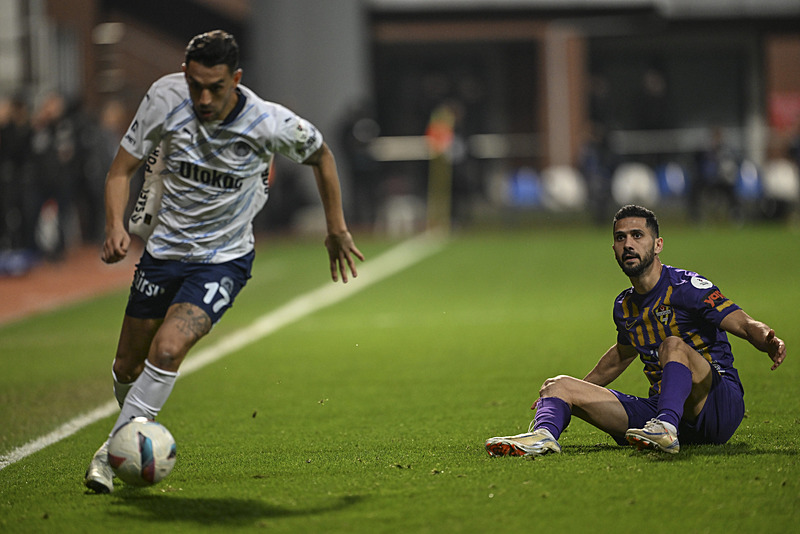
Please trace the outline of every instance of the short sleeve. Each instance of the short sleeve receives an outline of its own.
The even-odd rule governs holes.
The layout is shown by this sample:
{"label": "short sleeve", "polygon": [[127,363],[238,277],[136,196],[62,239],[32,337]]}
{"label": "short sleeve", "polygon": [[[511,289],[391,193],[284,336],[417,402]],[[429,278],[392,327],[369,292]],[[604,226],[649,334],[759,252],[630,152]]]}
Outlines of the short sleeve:
{"label": "short sleeve", "polygon": [[151,153],[160,142],[163,135],[164,120],[168,112],[166,101],[160,94],[157,81],[150,88],[142,100],[131,124],[119,144],[133,156],[142,159]]}
{"label": "short sleeve", "polygon": [[686,299],[686,305],[697,311],[704,319],[718,327],[724,318],[733,311],[741,308],[725,296],[718,287],[708,280],[696,275],[690,278],[687,287],[683,292],[683,298]]}
{"label": "short sleeve", "polygon": [[278,127],[274,135],[272,151],[281,154],[298,163],[302,163],[322,146],[323,140],[321,133],[313,124],[283,107],[278,107]]}

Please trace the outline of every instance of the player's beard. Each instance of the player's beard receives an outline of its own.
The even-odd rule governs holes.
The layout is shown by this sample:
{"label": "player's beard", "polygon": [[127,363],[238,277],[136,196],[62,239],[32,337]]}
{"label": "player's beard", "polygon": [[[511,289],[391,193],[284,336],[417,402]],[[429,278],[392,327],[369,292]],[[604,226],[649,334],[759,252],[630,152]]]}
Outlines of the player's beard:
{"label": "player's beard", "polygon": [[655,257],[655,250],[651,250],[646,253],[644,257],[639,257],[639,263],[633,266],[627,266],[622,258],[617,258],[618,263],[623,271],[628,277],[635,278],[640,276],[653,265]]}

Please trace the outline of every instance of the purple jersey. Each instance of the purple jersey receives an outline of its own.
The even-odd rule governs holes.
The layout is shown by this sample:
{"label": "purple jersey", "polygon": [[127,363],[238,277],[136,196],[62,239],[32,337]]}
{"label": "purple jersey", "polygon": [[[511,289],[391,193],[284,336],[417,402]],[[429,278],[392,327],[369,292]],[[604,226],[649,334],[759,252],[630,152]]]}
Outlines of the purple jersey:
{"label": "purple jersey", "polygon": [[665,338],[672,336],[677,336],[704,357],[722,375],[728,375],[740,383],[738,373],[733,365],[734,359],[727,335],[719,326],[725,316],[741,308],[724,296],[716,286],[696,273],[664,265],[658,282],[652,290],[644,295],[637,294],[632,287],[622,292],[615,300],[613,315],[618,334],[616,342],[620,345],[631,345],[636,348],[644,365],[644,372],[650,382],[649,395],[659,394],[662,372],[657,350]]}

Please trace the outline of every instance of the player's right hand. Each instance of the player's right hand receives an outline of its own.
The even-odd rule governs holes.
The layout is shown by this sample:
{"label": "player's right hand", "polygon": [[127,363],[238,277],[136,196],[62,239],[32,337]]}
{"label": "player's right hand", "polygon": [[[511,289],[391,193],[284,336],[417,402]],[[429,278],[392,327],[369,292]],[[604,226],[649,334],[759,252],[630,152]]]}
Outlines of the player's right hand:
{"label": "player's right hand", "polygon": [[103,246],[101,258],[105,263],[115,263],[125,258],[127,255],[131,239],[127,231],[123,229],[111,229],[106,232],[106,237]]}

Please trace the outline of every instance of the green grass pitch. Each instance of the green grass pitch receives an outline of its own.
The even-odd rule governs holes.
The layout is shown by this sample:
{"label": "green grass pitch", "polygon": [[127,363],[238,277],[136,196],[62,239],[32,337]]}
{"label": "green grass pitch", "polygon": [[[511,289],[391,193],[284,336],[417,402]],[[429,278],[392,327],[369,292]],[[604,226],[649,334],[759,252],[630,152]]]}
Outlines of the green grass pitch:
{"label": "green grass pitch", "polygon": [[[611,301],[628,283],[613,259],[610,231],[551,225],[532,230],[454,235],[438,253],[328,308],[324,308],[181,379],[159,418],[178,442],[178,461],[172,474],[161,484],[140,490],[118,485],[113,495],[88,495],[82,485],[83,470],[113,421],[110,416],[0,471],[0,532],[492,532],[616,532],[664,530],[670,532],[793,532],[800,519],[800,415],[798,356],[800,232],[792,227],[694,228],[663,223],[663,262],[701,272],[753,316],[770,324],[787,343],[789,357],[781,368],[771,373],[769,359],[738,339],[731,340],[746,391],[747,417],[728,445],[685,447],[674,457],[614,446],[608,437],[576,418],[561,438],[564,453],[536,459],[489,458],[481,446],[487,437],[525,431],[532,414],[529,408],[543,379],[561,373],[582,377],[614,341]],[[0,328],[0,455],[7,453],[111,399],[110,367],[126,295],[120,292]],[[252,280],[227,315],[195,352],[252,323],[257,317],[328,282],[325,251],[319,243],[261,242]],[[647,387],[640,364],[636,363],[613,385],[623,391],[644,395]],[[370,261],[394,243],[362,238],[358,242]],[[353,287],[369,275],[366,263]]]}

